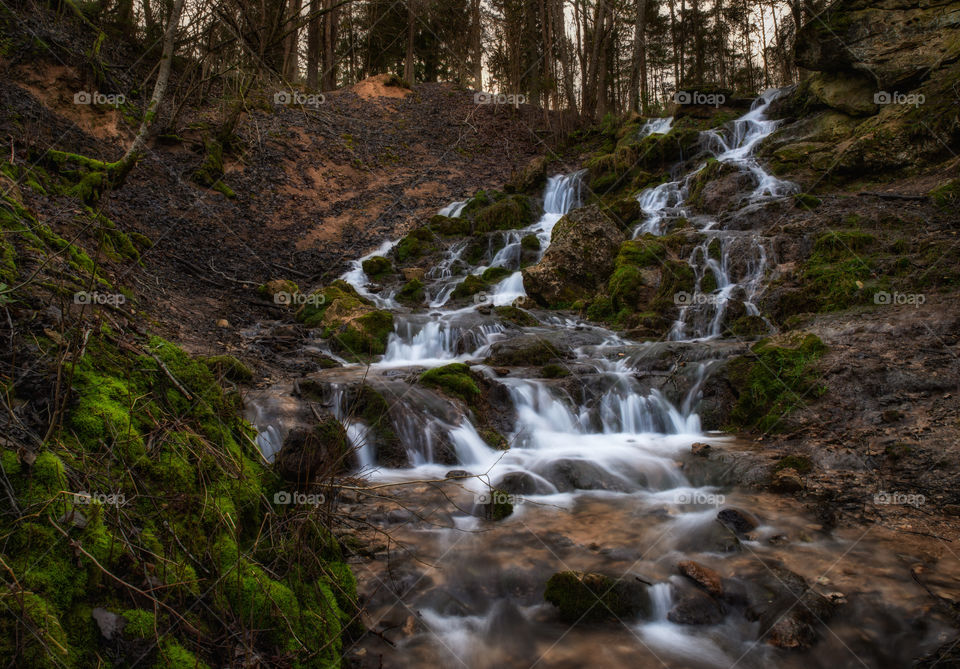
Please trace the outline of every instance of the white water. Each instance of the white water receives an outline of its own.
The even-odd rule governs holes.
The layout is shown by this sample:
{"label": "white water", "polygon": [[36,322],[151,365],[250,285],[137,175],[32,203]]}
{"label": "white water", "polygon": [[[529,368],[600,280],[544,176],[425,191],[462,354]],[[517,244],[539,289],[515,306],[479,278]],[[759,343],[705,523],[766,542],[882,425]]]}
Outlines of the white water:
{"label": "white water", "polygon": [[[718,221],[698,219],[700,232],[712,231],[707,241],[693,252],[688,260],[696,275],[696,290],[689,296],[676,296],[679,314],[668,335],[669,340],[688,341],[720,338],[723,328],[723,320],[733,299],[741,300],[748,315],[757,315],[753,300],[761,289],[766,269],[766,250],[758,238],[743,239],[741,235],[718,228]],[[766,118],[766,110],[779,94],[779,90],[769,90],[755,100],[748,113],[730,123],[726,130],[708,130],[701,133],[700,145],[719,162],[736,166],[742,173],[750,175],[755,185],[747,200],[782,197],[798,191],[796,184],[778,179],[766,171],[754,155],[759,144],[776,130],[779,122]],[[634,230],[634,239],[645,234],[665,235],[674,221],[690,214],[684,207],[691,181],[708,163],[702,162],[680,178],[644,190],[636,197],[646,218]],[[712,258],[708,251],[709,243],[715,239],[721,244],[721,259]],[[709,273],[716,287],[708,291],[701,290],[703,279]],[[731,270],[731,252],[738,256],[739,273]]]}
{"label": "white water", "polygon": [[673,121],[673,117],[665,117],[661,118],[649,118],[639,131],[639,135],[641,139],[654,134],[665,134],[669,132],[672,126]]}

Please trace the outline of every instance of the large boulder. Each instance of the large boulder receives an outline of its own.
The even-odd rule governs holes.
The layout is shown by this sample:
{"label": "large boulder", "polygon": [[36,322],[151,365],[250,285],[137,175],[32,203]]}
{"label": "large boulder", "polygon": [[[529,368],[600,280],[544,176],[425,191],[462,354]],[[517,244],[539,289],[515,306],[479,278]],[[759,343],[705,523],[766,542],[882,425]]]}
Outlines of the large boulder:
{"label": "large boulder", "polygon": [[571,571],[555,573],[547,582],[544,596],[547,601],[558,608],[560,617],[566,622],[595,622],[607,620],[619,620],[649,614],[651,606],[647,585],[638,579],[628,577],[617,579],[598,573],[587,573]]}
{"label": "large boulder", "polygon": [[305,486],[317,479],[343,472],[352,464],[350,460],[351,448],[345,431],[341,424],[333,417],[329,417],[311,429],[295,429],[290,431],[274,461],[274,468],[281,477],[300,486]]}
{"label": "large boulder", "polygon": [[613,219],[602,212],[599,207],[592,205],[575,210],[561,219],[553,229],[551,244],[538,265],[523,270],[525,288],[529,296],[542,305],[551,306],[569,304],[592,295],[602,286],[613,271],[616,256],[625,236]]}

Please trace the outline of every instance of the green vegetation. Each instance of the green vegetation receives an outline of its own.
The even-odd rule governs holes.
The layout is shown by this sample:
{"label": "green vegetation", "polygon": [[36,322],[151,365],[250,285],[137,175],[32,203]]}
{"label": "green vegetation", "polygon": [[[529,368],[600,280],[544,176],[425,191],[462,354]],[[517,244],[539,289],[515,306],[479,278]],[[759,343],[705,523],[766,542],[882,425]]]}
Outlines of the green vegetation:
{"label": "green vegetation", "polygon": [[735,430],[754,428],[764,433],[787,430],[786,417],[793,411],[826,392],[826,388],[818,382],[816,363],[826,350],[824,343],[815,335],[807,333],[791,333],[777,338],[764,339],[754,345],[749,354],[733,359],[729,364],[728,377],[738,398],[731,413],[729,428]]}
{"label": "green vegetation", "polygon": [[453,363],[444,366],[431,369],[421,374],[420,379],[421,383],[436,387],[453,396],[460,398],[469,404],[476,400],[480,393],[480,388],[471,373],[469,366],[462,363]]}
{"label": "green vegetation", "polygon": [[425,287],[422,281],[418,279],[412,279],[403,286],[397,293],[396,298],[401,303],[413,306],[419,305],[423,303],[425,299]]}
{"label": "green vegetation", "polygon": [[361,265],[363,272],[372,278],[379,278],[394,271],[393,266],[388,258],[381,256],[375,256],[363,261]]}
{"label": "green vegetation", "polygon": [[809,457],[794,454],[783,457],[774,465],[774,471],[777,472],[786,469],[793,469],[798,473],[802,475],[807,473],[812,470],[813,464]]}
{"label": "green vegetation", "polygon": [[940,185],[932,190],[929,195],[936,206],[945,209],[955,209],[960,206],[960,178],[956,178]]}
{"label": "green vegetation", "polygon": [[565,571],[554,574],[547,582],[544,594],[545,600],[557,607],[559,615],[564,622],[594,622],[611,619],[631,618],[650,609],[649,597],[641,583],[633,584],[600,574]]}

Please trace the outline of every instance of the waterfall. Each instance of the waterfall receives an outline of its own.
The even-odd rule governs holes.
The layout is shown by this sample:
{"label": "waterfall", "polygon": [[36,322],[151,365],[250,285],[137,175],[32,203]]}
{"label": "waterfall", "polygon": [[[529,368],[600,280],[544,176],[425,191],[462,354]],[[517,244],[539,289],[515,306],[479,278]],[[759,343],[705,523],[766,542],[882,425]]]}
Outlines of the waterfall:
{"label": "waterfall", "polygon": [[639,131],[639,138],[642,139],[654,134],[665,134],[669,132],[672,126],[673,117],[664,117],[662,118],[651,118],[646,121]]}

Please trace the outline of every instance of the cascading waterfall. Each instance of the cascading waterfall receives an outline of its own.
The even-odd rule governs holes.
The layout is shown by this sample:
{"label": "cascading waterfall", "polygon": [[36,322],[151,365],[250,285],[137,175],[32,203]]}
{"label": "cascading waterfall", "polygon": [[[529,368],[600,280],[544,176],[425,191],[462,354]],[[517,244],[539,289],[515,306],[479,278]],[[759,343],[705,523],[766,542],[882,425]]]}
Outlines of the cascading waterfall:
{"label": "cascading waterfall", "polygon": [[[496,285],[485,299],[456,309],[443,308],[465,272],[479,274],[490,267],[518,270],[524,258],[521,240],[531,233],[540,238],[540,257],[549,245],[554,224],[579,203],[582,172],[551,177],[544,191],[544,215],[527,229],[503,232],[502,247],[489,249],[481,266],[464,260],[468,242],[453,243],[442,261],[427,272],[430,309],[413,313],[371,290],[361,261],[390,251],[391,243],[353,263],[343,278],[396,317],[385,355],[368,367],[342,367],[317,373],[327,379],[328,400],[356,451],[356,467],[375,479],[413,481],[417,497],[439,488],[422,482],[444,477],[455,467],[461,497],[453,507],[443,507],[444,520],[412,529],[412,544],[426,546],[435,541],[445,568],[441,577],[417,580],[403,596],[402,624],[412,606],[418,613],[409,639],[398,644],[400,652],[411,653],[408,667],[435,664],[454,653],[468,667],[515,666],[517,658],[534,658],[561,643],[543,622],[548,606],[529,600],[542,594],[543,570],[590,569],[604,559],[618,575],[641,564],[648,569],[650,608],[643,619],[622,621],[632,630],[623,647],[637,640],[684,667],[771,666],[762,646],[755,652],[755,623],[727,618],[717,625],[682,625],[670,617],[687,586],[675,572],[677,557],[720,560],[725,549],[711,542],[717,531],[715,489],[698,484],[696,475],[678,465],[695,441],[720,442],[724,437],[703,434],[697,410],[711,369],[723,360],[709,347],[725,344],[635,344],[605,330],[554,314],[543,315],[535,326],[504,326],[487,307],[510,304],[525,293],[521,273],[516,270]],[[695,291],[681,307],[668,338],[683,342],[721,338],[726,314],[739,302],[750,316],[767,268],[767,251],[760,237],[750,232],[722,229],[715,220],[695,219],[704,238],[687,260],[695,275]],[[753,156],[757,145],[777,127],[763,115],[777,93],[767,92],[725,132],[704,132],[702,142],[716,158],[754,177],[752,199],[790,194],[794,187],[767,174]],[[506,369],[479,364],[498,343],[511,336],[575,341],[573,353],[550,373],[536,364]],[[465,407],[420,379],[424,369],[454,362],[468,363],[497,387],[497,405]],[[406,452],[406,468],[389,470],[377,449],[378,429],[348,411],[349,388],[368,383],[391,397],[384,417]],[[704,167],[702,163],[676,179],[645,191],[637,197],[645,215],[635,234],[666,235],[672,221],[682,216],[690,180]],[[476,519],[474,506],[492,487],[514,495],[514,515],[493,526]],[[665,349],[698,352],[667,375],[641,361]],[[272,456],[283,439],[265,414],[256,413],[259,445]],[[757,528],[759,538],[743,537],[752,557],[768,549],[774,528]],[[641,546],[634,552],[600,551],[605,532]],[[551,656],[549,666],[586,665],[598,655]],[[671,119],[651,119],[642,131],[646,135],[670,131]],[[488,433],[491,419],[510,446],[503,451]],[[546,545],[544,567],[523,550]],[[440,213],[459,217],[467,202],[453,202]],[[567,563],[568,555],[589,546],[589,559]],[[595,632],[578,631],[581,639]]]}
{"label": "cascading waterfall", "polygon": [[[724,317],[732,300],[741,301],[748,315],[756,315],[757,311],[752,301],[761,287],[766,267],[766,251],[758,237],[751,237],[744,241],[739,233],[716,228],[717,220],[701,220],[697,221],[701,232],[712,232],[706,242],[693,251],[688,261],[696,276],[695,291],[690,295],[677,295],[678,317],[668,334],[669,339],[675,341],[690,341],[717,338],[722,334]],[[736,166],[742,173],[750,175],[755,185],[748,200],[781,197],[797,191],[797,185],[779,179],[768,173],[754,156],[760,143],[777,129],[779,121],[766,118],[767,107],[781,94],[779,90],[769,90],[755,100],[747,114],[731,122],[726,129],[702,131],[699,144],[718,161]],[[675,220],[689,215],[683,206],[688,195],[691,181],[707,164],[702,162],[680,178],[644,190],[636,197],[646,217],[634,231],[634,239],[644,234],[664,235]],[[729,266],[732,249],[745,261],[740,263],[740,272],[734,274]],[[713,242],[719,245],[720,258],[713,257],[709,251]]]}
{"label": "cascading waterfall", "polygon": [[642,139],[654,134],[665,134],[669,132],[672,126],[673,117],[664,117],[662,118],[654,118],[648,119],[639,131],[639,137]]}

